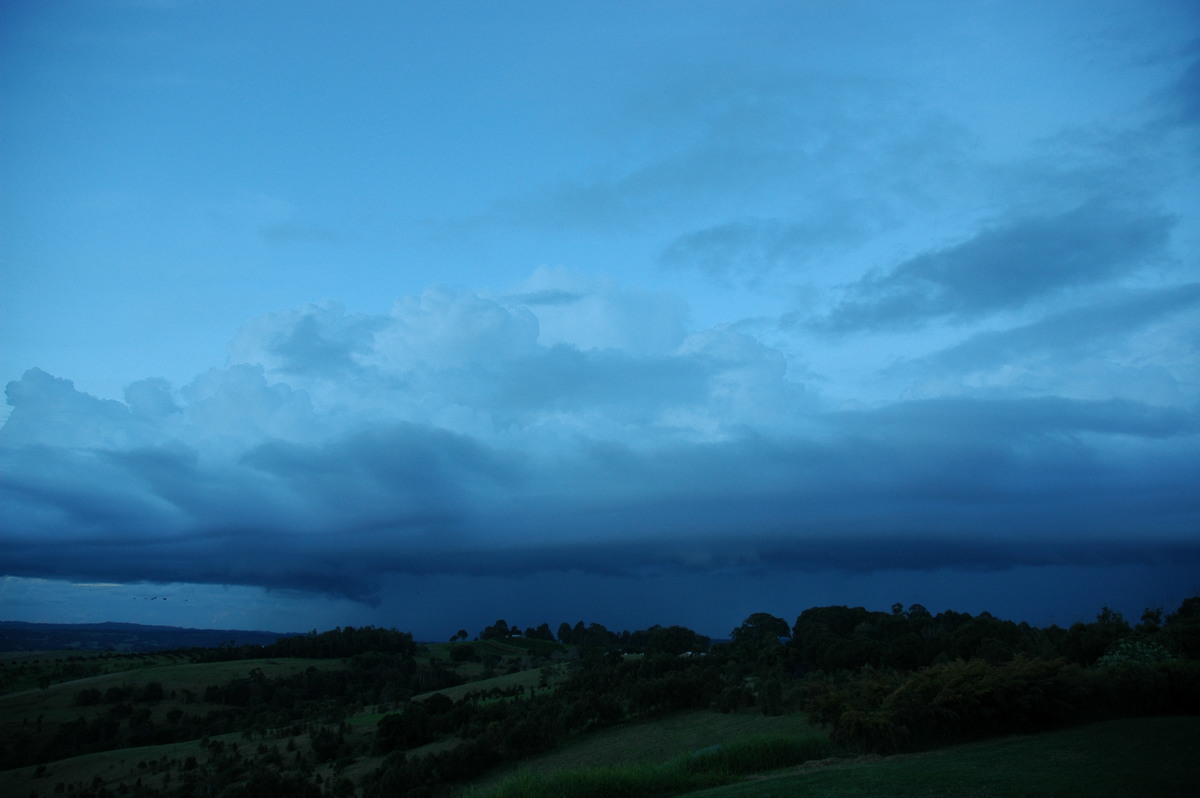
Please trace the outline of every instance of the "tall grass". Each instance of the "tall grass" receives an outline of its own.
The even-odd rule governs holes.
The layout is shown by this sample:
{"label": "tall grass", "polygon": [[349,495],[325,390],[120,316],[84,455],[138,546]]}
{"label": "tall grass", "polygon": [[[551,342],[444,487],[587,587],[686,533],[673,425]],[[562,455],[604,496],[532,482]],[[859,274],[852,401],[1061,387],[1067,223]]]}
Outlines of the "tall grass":
{"label": "tall grass", "polygon": [[805,737],[774,736],[749,738],[704,750],[666,764],[568,770],[540,773],[524,771],[508,778],[487,795],[491,798],[632,798],[651,798],[672,796],[729,783],[746,774],[775,770],[830,756],[835,752],[835,745],[826,737],[814,735]]}

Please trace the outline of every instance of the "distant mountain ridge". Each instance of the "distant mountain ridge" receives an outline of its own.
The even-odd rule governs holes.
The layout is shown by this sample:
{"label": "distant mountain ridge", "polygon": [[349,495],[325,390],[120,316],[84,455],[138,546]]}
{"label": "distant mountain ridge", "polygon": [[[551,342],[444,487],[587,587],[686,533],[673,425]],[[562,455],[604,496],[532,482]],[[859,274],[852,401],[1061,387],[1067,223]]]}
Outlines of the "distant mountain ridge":
{"label": "distant mountain ridge", "polygon": [[293,634],[261,631],[201,629],[113,622],[76,624],[0,621],[0,651],[55,650],[142,652],[195,647],[210,648],[225,645],[266,645]]}

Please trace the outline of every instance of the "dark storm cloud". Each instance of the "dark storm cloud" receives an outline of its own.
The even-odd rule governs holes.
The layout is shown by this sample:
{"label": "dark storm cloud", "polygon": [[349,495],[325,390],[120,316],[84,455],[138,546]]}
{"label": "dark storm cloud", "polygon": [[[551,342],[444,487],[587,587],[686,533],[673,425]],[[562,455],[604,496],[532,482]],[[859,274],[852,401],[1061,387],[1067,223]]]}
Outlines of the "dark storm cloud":
{"label": "dark storm cloud", "polygon": [[990,568],[1050,564],[1101,564],[1198,559],[1193,533],[1200,509],[1192,478],[1198,426],[1195,412],[1118,401],[1090,402],[1049,398],[1006,401],[959,399],[900,403],[874,410],[826,414],[815,437],[742,435],[726,440],[641,446],[582,439],[553,452],[509,449],[424,424],[373,425],[312,443],[265,440],[230,462],[180,446],[72,449],[42,445],[6,447],[1,498],[7,518],[0,566],[8,574],[98,579],[236,583],[331,593],[370,603],[391,574],[491,575],[559,571],[622,575],[762,570]]}
{"label": "dark storm cloud", "polygon": [[241,462],[271,477],[292,492],[297,501],[311,501],[314,510],[326,509],[338,514],[344,504],[358,523],[393,525],[397,528],[447,522],[470,507],[471,495],[478,496],[509,486],[519,471],[496,453],[464,436],[425,426],[403,424],[373,427],[316,446],[269,440],[245,453]]}
{"label": "dark storm cloud", "polygon": [[905,536],[810,536],[787,539],[746,536],[735,545],[726,539],[695,540],[687,550],[653,541],[586,544],[570,547],[468,552],[422,557],[411,573],[423,575],[448,574],[466,576],[520,576],[551,572],[627,577],[717,573],[750,575],[782,572],[800,575],[837,570],[849,574],[907,571],[927,572],[945,569],[964,571],[995,571],[1023,567],[1068,566],[1101,567],[1124,565],[1200,564],[1200,544],[1189,540],[1155,541],[1113,539],[1100,541],[1063,541],[1043,536],[1007,539],[929,534]]}
{"label": "dark storm cloud", "polygon": [[963,321],[999,311],[1022,308],[1035,299],[1056,294],[1066,288],[1099,284],[1140,269],[1162,247],[1174,222],[1170,216],[1137,213],[1094,202],[1056,216],[1020,219],[985,230],[963,243],[913,257],[885,274],[870,274],[848,287],[848,296],[815,326],[831,332],[874,331],[916,327],[935,319]]}

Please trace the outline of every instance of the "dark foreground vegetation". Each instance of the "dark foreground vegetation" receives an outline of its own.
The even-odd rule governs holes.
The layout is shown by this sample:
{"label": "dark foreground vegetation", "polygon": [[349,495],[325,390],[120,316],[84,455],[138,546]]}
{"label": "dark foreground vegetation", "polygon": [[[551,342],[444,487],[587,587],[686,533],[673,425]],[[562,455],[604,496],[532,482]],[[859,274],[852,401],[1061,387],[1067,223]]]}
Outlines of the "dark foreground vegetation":
{"label": "dark foreground vegetation", "polygon": [[[516,628],[501,620],[473,636],[462,629],[446,643],[419,645],[406,633],[367,627],[285,638],[268,645],[220,646],[138,654],[10,654],[0,661],[0,793],[17,796],[429,796],[459,794],[678,795],[817,760],[917,752],[1008,735],[1037,733],[1123,718],[1200,715],[1200,596],[1169,613],[1148,609],[1136,625],[1105,608],[1092,623],[1043,628],[949,611],[934,615],[918,605],[877,612],[840,606],[807,609],[792,623],[756,612],[719,644],[680,626],[615,633],[596,623]],[[546,772],[545,761],[586,743],[679,719],[700,728],[721,717],[759,719],[764,733],[686,737],[690,746],[663,760],[638,760],[622,768]],[[769,725],[795,717],[797,726]]]}

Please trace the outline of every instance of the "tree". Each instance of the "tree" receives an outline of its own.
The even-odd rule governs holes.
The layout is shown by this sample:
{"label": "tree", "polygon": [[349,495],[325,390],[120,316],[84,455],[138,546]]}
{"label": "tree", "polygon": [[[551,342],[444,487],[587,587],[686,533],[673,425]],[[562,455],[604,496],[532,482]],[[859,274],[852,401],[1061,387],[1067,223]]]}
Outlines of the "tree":
{"label": "tree", "polygon": [[731,632],[732,641],[731,645],[736,657],[753,667],[768,668],[779,662],[783,654],[783,645],[780,639],[788,637],[791,630],[786,621],[768,613],[758,612],[748,617],[743,623]]}
{"label": "tree", "polygon": [[756,612],[751,615],[738,627],[731,632],[734,643],[749,640],[758,641],[767,636],[777,639],[789,637],[791,630],[785,620],[764,612]]}
{"label": "tree", "polygon": [[1185,599],[1177,611],[1167,616],[1163,631],[1168,646],[1186,658],[1193,659],[1200,659],[1200,595]]}
{"label": "tree", "polygon": [[1163,617],[1163,610],[1160,608],[1146,608],[1142,614],[1137,630],[1144,633],[1151,633],[1156,632],[1161,628]]}
{"label": "tree", "polygon": [[709,639],[685,627],[674,625],[666,628],[656,625],[642,633],[639,633],[645,653],[650,654],[656,653],[677,656],[690,652],[703,652],[708,650],[710,643]]}
{"label": "tree", "polygon": [[526,629],[524,634],[526,638],[533,639],[538,639],[550,641],[554,641],[554,636],[547,623],[542,623],[539,627],[535,628],[530,627]]}
{"label": "tree", "polygon": [[484,640],[491,639],[506,638],[512,633],[508,623],[503,619],[499,619],[492,625],[484,629],[480,634],[480,638]]}
{"label": "tree", "polygon": [[1090,665],[1111,649],[1116,642],[1129,634],[1131,629],[1120,613],[1105,606],[1094,622],[1089,624],[1077,623],[1070,626],[1065,643],[1067,655],[1073,660],[1084,665]]}

